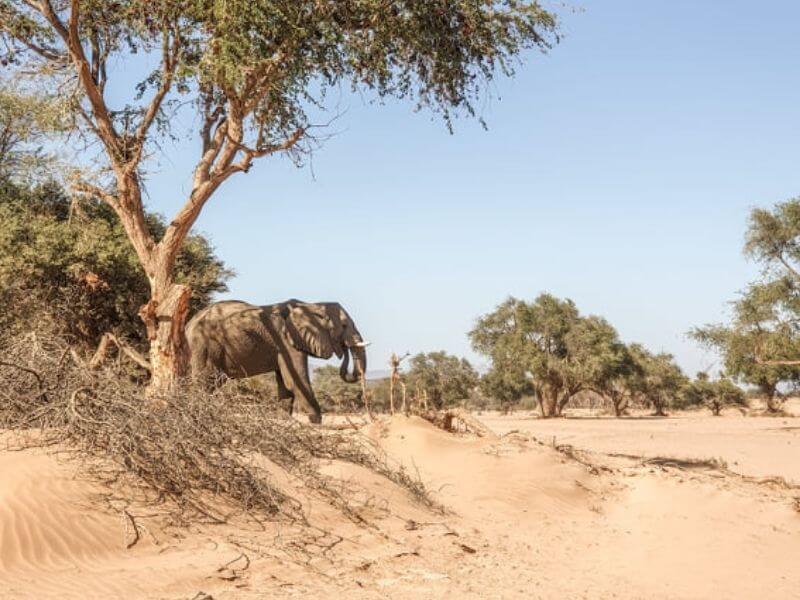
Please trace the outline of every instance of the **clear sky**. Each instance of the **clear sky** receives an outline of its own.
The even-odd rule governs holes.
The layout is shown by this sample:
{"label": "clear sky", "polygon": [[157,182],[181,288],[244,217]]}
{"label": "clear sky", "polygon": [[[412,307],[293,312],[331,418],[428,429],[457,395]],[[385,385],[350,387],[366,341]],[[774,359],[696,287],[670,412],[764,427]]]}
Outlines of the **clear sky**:
{"label": "clear sky", "polygon": [[[475,320],[509,295],[531,299],[544,290],[574,300],[582,311],[608,317],[626,341],[640,341],[652,349],[672,352],[690,373],[713,365],[713,359],[684,337],[689,327],[725,318],[728,301],[759,273],[740,253],[749,209],[800,195],[800,3],[795,1],[629,0],[586,0],[567,6],[547,4],[561,15],[564,38],[548,55],[530,54],[514,80],[497,80],[483,110],[488,132],[469,119],[457,122],[454,136],[441,123],[403,103],[371,105],[356,96],[343,95],[335,134],[313,158],[313,169],[296,169],[286,160],[269,159],[226,183],[201,216],[197,228],[211,238],[219,254],[237,273],[228,296],[262,304],[290,298],[340,301],[354,317],[365,338],[371,340],[370,369],[385,369],[390,352],[445,350],[484,363],[471,352],[466,334]],[[166,144],[168,155],[148,186],[151,208],[170,216],[186,195],[196,147]]]}

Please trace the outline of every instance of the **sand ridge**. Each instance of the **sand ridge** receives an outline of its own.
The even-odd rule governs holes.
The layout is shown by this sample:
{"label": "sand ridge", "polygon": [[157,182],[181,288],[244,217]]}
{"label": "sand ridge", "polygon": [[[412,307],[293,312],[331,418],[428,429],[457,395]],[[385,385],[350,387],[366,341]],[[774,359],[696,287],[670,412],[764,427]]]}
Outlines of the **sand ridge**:
{"label": "sand ridge", "polygon": [[[405,492],[380,477],[352,465],[331,463],[323,467],[353,493],[361,496],[374,528],[359,527],[325,504],[308,499],[307,511],[320,539],[299,553],[293,544],[307,534],[279,523],[260,531],[228,525],[188,529],[178,535],[154,529],[158,544],[148,539],[127,550],[124,519],[91,503],[95,491],[90,483],[74,476],[76,466],[39,450],[0,453],[0,541],[0,597],[60,597],[192,598],[199,592],[222,598],[301,597],[343,596],[350,598],[699,598],[799,598],[800,576],[794,560],[800,551],[800,515],[791,504],[793,491],[749,483],[720,473],[642,466],[631,462],[594,472],[548,445],[538,443],[523,432],[489,438],[449,435],[419,418],[397,417],[367,426],[363,432],[381,445],[392,458],[420,476],[448,510],[443,514],[423,508]],[[526,421],[510,417],[506,429],[523,429]],[[600,463],[609,457],[586,454]]]}

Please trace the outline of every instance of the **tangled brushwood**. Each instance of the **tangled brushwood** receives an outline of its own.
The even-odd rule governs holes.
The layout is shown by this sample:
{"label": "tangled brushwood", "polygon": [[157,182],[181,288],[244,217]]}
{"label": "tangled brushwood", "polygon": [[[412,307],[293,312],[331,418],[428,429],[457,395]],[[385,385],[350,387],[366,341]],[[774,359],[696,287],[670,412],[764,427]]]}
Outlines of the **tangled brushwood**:
{"label": "tangled brushwood", "polygon": [[363,520],[341,482],[319,472],[321,461],[341,461],[361,465],[405,488],[424,505],[435,506],[420,481],[401,467],[392,467],[378,446],[357,432],[332,431],[297,422],[235,389],[210,392],[189,386],[176,390],[164,407],[154,408],[145,400],[142,388],[114,369],[94,371],[87,369],[69,345],[57,336],[30,335],[0,342],[0,429],[15,430],[18,443],[30,445],[58,445],[80,455],[93,476],[106,484],[133,483],[151,501],[170,505],[181,522],[199,518],[223,521],[233,512],[244,512],[256,518],[285,517],[304,521],[302,504],[275,481],[278,470],[357,521]]}

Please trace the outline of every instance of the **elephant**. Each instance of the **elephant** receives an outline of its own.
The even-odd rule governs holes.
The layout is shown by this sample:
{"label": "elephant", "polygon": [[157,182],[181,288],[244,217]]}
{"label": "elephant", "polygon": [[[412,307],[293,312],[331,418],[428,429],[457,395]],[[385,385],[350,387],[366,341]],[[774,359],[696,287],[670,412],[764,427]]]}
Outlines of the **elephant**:
{"label": "elephant", "polygon": [[[341,359],[340,376],[346,382],[355,384],[366,371],[366,345],[353,320],[340,304],[333,302],[310,303],[293,299],[276,304],[259,306],[240,301],[224,301],[213,303],[200,311],[187,323],[186,334],[190,355],[190,371],[193,377],[201,377],[205,382],[219,381],[218,374],[222,373],[233,380],[271,372],[276,374],[279,398],[288,403],[290,414],[294,411],[295,400],[300,400],[306,410],[312,423],[320,423],[322,414],[310,383],[308,357],[327,359],[334,355]],[[350,354],[354,361],[353,371],[349,371]]]}

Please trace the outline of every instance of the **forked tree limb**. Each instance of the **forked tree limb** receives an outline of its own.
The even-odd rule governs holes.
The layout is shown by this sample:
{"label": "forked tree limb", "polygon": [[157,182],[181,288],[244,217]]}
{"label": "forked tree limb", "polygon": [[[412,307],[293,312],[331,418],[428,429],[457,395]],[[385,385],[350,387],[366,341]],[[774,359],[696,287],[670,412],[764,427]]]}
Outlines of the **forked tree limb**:
{"label": "forked tree limb", "polygon": [[144,369],[151,371],[151,366],[145,357],[126,343],[120,340],[114,335],[110,333],[105,333],[102,337],[97,349],[88,365],[89,369],[93,370],[98,368],[105,360],[112,343],[130,359]]}

